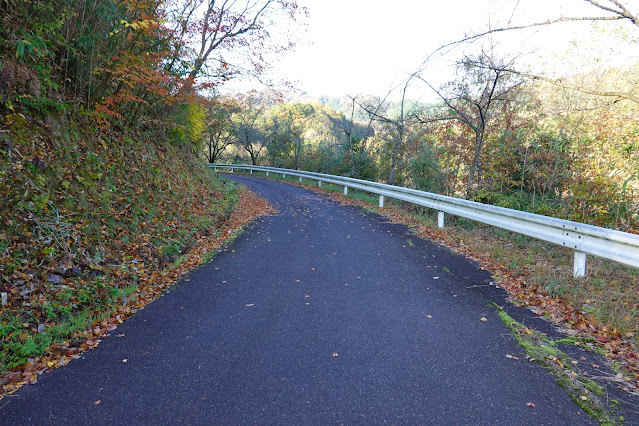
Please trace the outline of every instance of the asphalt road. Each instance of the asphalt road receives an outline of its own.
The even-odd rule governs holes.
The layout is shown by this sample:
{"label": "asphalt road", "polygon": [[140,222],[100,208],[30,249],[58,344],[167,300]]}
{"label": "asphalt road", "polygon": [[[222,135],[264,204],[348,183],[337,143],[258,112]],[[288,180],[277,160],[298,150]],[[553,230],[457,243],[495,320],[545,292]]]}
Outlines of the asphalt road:
{"label": "asphalt road", "polygon": [[490,273],[434,244],[414,237],[405,227],[384,222],[380,216],[335,203],[325,197],[297,187],[257,178],[237,176],[233,177],[273,203],[281,213],[259,220],[207,265],[192,272],[173,289],[112,332],[126,336],[106,338],[99,347],[65,367],[41,376],[37,384],[24,387],[0,402],[0,423],[5,424],[310,424],[416,424],[576,425],[595,423],[573,403],[548,372],[528,362],[489,302],[505,303],[503,291],[490,285]]}

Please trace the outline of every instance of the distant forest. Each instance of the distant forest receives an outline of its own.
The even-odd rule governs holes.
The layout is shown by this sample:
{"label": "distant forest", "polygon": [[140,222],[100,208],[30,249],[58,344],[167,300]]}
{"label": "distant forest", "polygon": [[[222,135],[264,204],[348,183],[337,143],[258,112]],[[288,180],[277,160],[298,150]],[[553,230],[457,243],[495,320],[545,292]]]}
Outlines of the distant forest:
{"label": "distant forest", "polygon": [[[462,77],[441,89],[442,101],[426,105],[409,99],[389,101],[372,96],[310,98],[301,94],[291,94],[283,100],[263,92],[254,92],[223,101],[208,117],[204,153],[209,162],[249,163],[335,174],[377,181],[476,200],[481,202],[635,232],[639,229],[639,102],[559,87],[553,84],[481,65],[493,63],[491,58],[475,58],[461,63]],[[624,68],[602,69],[564,79],[565,86],[605,88],[639,79],[639,65]]]}

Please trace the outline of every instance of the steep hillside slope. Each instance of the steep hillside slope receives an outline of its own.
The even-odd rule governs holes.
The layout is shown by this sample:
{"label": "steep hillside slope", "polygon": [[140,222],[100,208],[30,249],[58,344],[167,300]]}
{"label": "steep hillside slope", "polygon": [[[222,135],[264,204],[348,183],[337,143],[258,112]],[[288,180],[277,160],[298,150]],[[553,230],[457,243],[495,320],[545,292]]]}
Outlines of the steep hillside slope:
{"label": "steep hillside slope", "polygon": [[[24,371],[66,363],[73,354],[95,345],[110,325],[121,321],[172,282],[185,269],[199,263],[202,254],[233,232],[227,226],[233,210],[243,193],[241,188],[221,181],[194,155],[190,147],[164,141],[159,135],[126,132],[98,133],[89,121],[68,123],[50,119],[48,124],[27,119],[19,114],[5,116],[0,133],[0,289],[2,296],[0,339],[0,374],[20,366],[20,374],[6,374],[0,385],[36,380],[37,374],[23,376]],[[252,199],[253,212],[243,211],[241,220],[232,224],[238,226],[267,206]],[[198,248],[198,259],[189,259],[188,254]]]}

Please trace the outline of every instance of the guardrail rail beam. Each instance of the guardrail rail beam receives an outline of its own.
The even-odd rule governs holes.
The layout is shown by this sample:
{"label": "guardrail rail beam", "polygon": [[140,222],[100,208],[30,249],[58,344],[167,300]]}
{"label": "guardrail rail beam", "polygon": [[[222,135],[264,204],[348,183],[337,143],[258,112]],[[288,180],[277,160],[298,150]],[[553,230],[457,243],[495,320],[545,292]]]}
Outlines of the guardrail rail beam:
{"label": "guardrail rail beam", "polygon": [[443,228],[445,213],[462,217],[569,248],[574,251],[574,263],[573,273],[575,277],[583,277],[586,273],[586,254],[604,258],[639,269],[639,235],[632,234],[561,219],[489,205],[463,199],[411,189],[346,177],[304,171],[258,166],[219,164],[209,164],[217,173],[218,169],[259,171],[265,172],[268,177],[270,172],[299,177],[300,183],[305,179],[317,181],[320,188],[323,182],[343,186],[345,195],[348,195],[348,188],[360,190],[379,195],[379,206],[383,208],[385,196],[433,209],[438,212],[438,227]]}

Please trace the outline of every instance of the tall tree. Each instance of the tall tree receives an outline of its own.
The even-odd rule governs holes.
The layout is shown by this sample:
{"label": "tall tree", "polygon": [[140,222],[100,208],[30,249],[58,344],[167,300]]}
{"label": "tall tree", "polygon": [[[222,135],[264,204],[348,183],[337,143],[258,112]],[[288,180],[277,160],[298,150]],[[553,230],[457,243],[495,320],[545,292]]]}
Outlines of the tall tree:
{"label": "tall tree", "polygon": [[467,56],[457,64],[457,69],[460,74],[459,79],[446,84],[439,88],[433,87],[424,76],[418,73],[414,75],[432,89],[443,102],[443,114],[435,117],[425,117],[423,121],[455,119],[467,126],[474,134],[474,151],[468,174],[467,191],[469,196],[481,185],[482,171],[482,155],[487,128],[499,104],[514,101],[514,95],[518,87],[523,83],[522,79],[505,70],[512,62],[505,64],[493,56],[482,51],[477,57]]}
{"label": "tall tree", "polygon": [[218,103],[210,106],[207,110],[206,123],[207,127],[205,133],[205,155],[209,163],[216,163],[220,158],[222,154],[234,141],[234,137],[232,123],[232,116],[234,105]]}
{"label": "tall tree", "polygon": [[418,117],[418,112],[421,106],[418,102],[410,101],[407,97],[407,92],[412,82],[412,77],[405,82],[401,88],[401,94],[400,101],[396,104],[396,108],[391,108],[391,104],[387,100],[393,91],[389,92],[384,99],[368,97],[358,104],[369,118],[370,122],[374,121],[383,125],[386,131],[380,133],[389,146],[388,155],[390,159],[390,163],[387,183],[391,185],[396,183],[398,173],[403,163],[403,152],[406,148],[410,138],[417,137],[417,134],[424,130],[419,129],[420,120]]}
{"label": "tall tree", "polygon": [[[538,28],[558,25],[591,22],[609,23],[617,22],[621,25],[627,23],[627,27],[636,37],[639,32],[639,8],[636,2],[628,0],[582,0],[591,6],[592,14],[577,15],[571,16],[550,17],[546,20],[518,25],[510,25],[510,20],[507,26],[491,27],[483,31],[468,35],[461,39],[444,44],[429,54],[424,62],[424,66],[439,55],[443,55],[453,50],[458,46],[469,45],[487,37],[496,37],[503,34]],[[529,79],[542,81],[566,89],[579,91],[591,95],[606,97],[615,100],[626,100],[635,103],[639,103],[639,80],[632,76],[625,84],[619,84],[619,80],[611,87],[601,87],[595,84],[581,84],[561,78],[553,77],[543,72],[531,72],[513,67],[511,63],[504,70]],[[512,14],[514,15],[519,5],[519,1],[514,4]]]}
{"label": "tall tree", "polygon": [[215,62],[214,72],[207,72],[209,76],[221,79],[226,79],[240,68],[240,64],[231,64],[227,59],[232,50],[234,58],[240,56],[239,51],[244,50],[251,70],[245,70],[260,75],[267,66],[266,51],[270,49],[279,52],[290,49],[295,45],[294,41],[289,39],[280,44],[274,43],[272,39],[267,43],[271,35],[270,31],[275,27],[275,18],[288,18],[294,21],[297,17],[307,13],[306,8],[300,8],[295,1],[277,0],[248,0],[244,1],[230,0],[183,0],[190,4],[192,10],[204,7],[204,13],[202,19],[196,22],[197,33],[193,34],[190,68],[181,90],[188,91],[194,86],[196,78],[200,76],[207,62]]}
{"label": "tall tree", "polygon": [[249,154],[252,164],[257,166],[257,162],[265,147],[265,135],[263,131],[261,122],[266,108],[269,101],[265,95],[256,92],[252,92],[243,96],[238,99],[238,109],[233,115],[233,135],[238,146]]}

